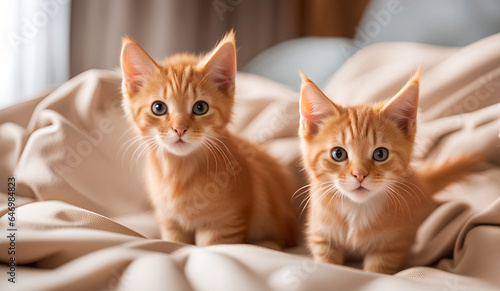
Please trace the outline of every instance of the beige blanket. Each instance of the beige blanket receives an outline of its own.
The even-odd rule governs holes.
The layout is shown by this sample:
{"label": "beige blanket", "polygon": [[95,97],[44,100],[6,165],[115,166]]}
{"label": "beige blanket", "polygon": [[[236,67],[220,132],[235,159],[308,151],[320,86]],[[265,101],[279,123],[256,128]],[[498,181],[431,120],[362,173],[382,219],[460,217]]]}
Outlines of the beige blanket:
{"label": "beige blanket", "polygon": [[[338,71],[325,90],[328,96],[343,105],[377,101],[392,97],[422,62],[419,136],[416,157],[417,162],[428,159],[437,162],[461,153],[482,152],[488,161],[478,175],[439,194],[440,205],[426,218],[419,230],[418,239],[405,270],[393,276],[370,273],[351,267],[314,263],[303,247],[282,251],[251,245],[188,246],[159,240],[159,234],[145,191],[142,174],[144,155],[143,149],[131,140],[133,134],[123,117],[120,105],[120,76],[114,72],[93,70],[79,75],[47,96],[0,111],[0,271],[0,290],[365,290],[494,290],[500,287],[500,35],[495,35],[463,48],[441,48],[418,44],[390,43],[373,45],[358,52]],[[237,101],[232,129],[252,140],[265,144],[271,152],[294,170],[301,181],[297,132],[298,118],[298,93],[260,77],[241,73],[237,79]],[[8,177],[15,177],[15,221],[9,226],[8,205]],[[9,273],[11,235],[15,236],[15,273]],[[15,274],[15,284],[7,281]]]}

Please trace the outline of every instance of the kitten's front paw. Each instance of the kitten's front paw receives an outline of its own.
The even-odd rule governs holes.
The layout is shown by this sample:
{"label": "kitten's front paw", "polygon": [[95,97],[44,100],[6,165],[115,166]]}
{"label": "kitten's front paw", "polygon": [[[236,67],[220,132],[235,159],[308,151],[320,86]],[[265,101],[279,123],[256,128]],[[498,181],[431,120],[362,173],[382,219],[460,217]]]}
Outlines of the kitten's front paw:
{"label": "kitten's front paw", "polygon": [[311,251],[315,259],[320,262],[335,264],[342,265],[343,263],[343,251],[339,248],[334,247],[330,246],[327,242],[319,242],[310,244]]}
{"label": "kitten's front paw", "polygon": [[231,244],[244,243],[246,235],[246,228],[232,228],[221,226],[220,227],[211,229],[201,229],[197,230],[195,235],[196,245],[204,246],[208,245],[223,244]]}
{"label": "kitten's front paw", "polygon": [[165,241],[177,242],[187,244],[194,244],[194,240],[189,236],[184,234],[177,233],[173,233],[169,232],[168,233],[164,232],[161,235],[161,239]]}
{"label": "kitten's front paw", "polygon": [[186,231],[182,228],[178,222],[169,220],[170,221],[164,221],[160,223],[161,231],[161,236],[162,240],[177,242],[188,244],[194,244],[194,233]]}
{"label": "kitten's front paw", "polygon": [[315,254],[314,257],[316,261],[327,263],[341,265],[343,264],[343,256],[342,251],[338,250],[333,250],[333,249],[328,252],[329,253],[319,254]]}
{"label": "kitten's front paw", "polygon": [[406,256],[406,252],[404,251],[397,252],[396,250],[392,252],[374,253],[366,255],[364,261],[364,270],[378,273],[389,274],[394,274],[398,272]]}

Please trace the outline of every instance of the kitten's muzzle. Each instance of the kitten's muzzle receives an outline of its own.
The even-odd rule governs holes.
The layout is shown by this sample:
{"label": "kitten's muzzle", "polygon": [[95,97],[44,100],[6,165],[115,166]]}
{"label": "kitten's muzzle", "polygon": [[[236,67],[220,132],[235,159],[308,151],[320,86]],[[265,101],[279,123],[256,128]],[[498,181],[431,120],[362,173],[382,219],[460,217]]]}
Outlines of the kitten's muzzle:
{"label": "kitten's muzzle", "polygon": [[368,174],[366,173],[357,172],[353,172],[352,174],[361,184],[365,178]]}
{"label": "kitten's muzzle", "polygon": [[172,129],[179,137],[181,137],[185,134],[188,129],[188,127],[186,126],[181,126],[175,125],[177,126],[173,126]]}

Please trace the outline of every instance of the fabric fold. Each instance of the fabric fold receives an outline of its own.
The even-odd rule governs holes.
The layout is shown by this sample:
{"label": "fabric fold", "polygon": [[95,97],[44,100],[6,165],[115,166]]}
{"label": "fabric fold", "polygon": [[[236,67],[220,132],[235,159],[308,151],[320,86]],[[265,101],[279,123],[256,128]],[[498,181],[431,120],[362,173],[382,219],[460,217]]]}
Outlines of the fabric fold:
{"label": "fabric fold", "polygon": [[[438,205],[426,218],[419,229],[416,242],[404,270],[393,276],[370,273],[346,266],[329,265],[313,261],[304,246],[280,251],[251,245],[226,245],[199,247],[161,241],[144,184],[144,149],[122,113],[120,90],[121,76],[116,72],[92,70],[73,78],[45,97],[0,110],[0,229],[9,230],[7,177],[16,178],[16,286],[7,281],[11,256],[6,251],[12,243],[7,234],[0,237],[0,271],[3,275],[0,285],[1,290],[110,290],[329,290],[333,289],[352,290],[500,290],[500,179],[500,40],[500,33],[462,48],[446,48],[414,43],[381,43],[366,47],[354,54],[331,79],[324,93],[337,103],[348,105],[383,101],[394,95],[419,64],[423,64],[417,144],[415,151],[416,164],[424,162],[438,163],[463,153],[481,153],[485,158],[485,163],[476,175],[439,193],[436,197]],[[297,180],[303,182],[300,163],[300,143],[297,136],[299,94],[284,86],[255,75],[240,73],[237,78],[236,102],[231,130],[261,145],[296,173]]]}

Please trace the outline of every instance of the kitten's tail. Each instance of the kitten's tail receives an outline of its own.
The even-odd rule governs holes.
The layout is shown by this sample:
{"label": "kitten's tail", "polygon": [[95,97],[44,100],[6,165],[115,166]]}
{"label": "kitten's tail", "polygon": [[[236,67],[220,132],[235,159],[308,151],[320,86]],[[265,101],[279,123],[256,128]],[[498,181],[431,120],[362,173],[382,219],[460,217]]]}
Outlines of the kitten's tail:
{"label": "kitten's tail", "polygon": [[425,186],[428,197],[430,197],[453,183],[461,181],[470,175],[473,174],[483,160],[481,156],[477,154],[466,154],[447,161],[439,166],[435,166],[428,164],[418,168],[417,172],[421,180]]}

